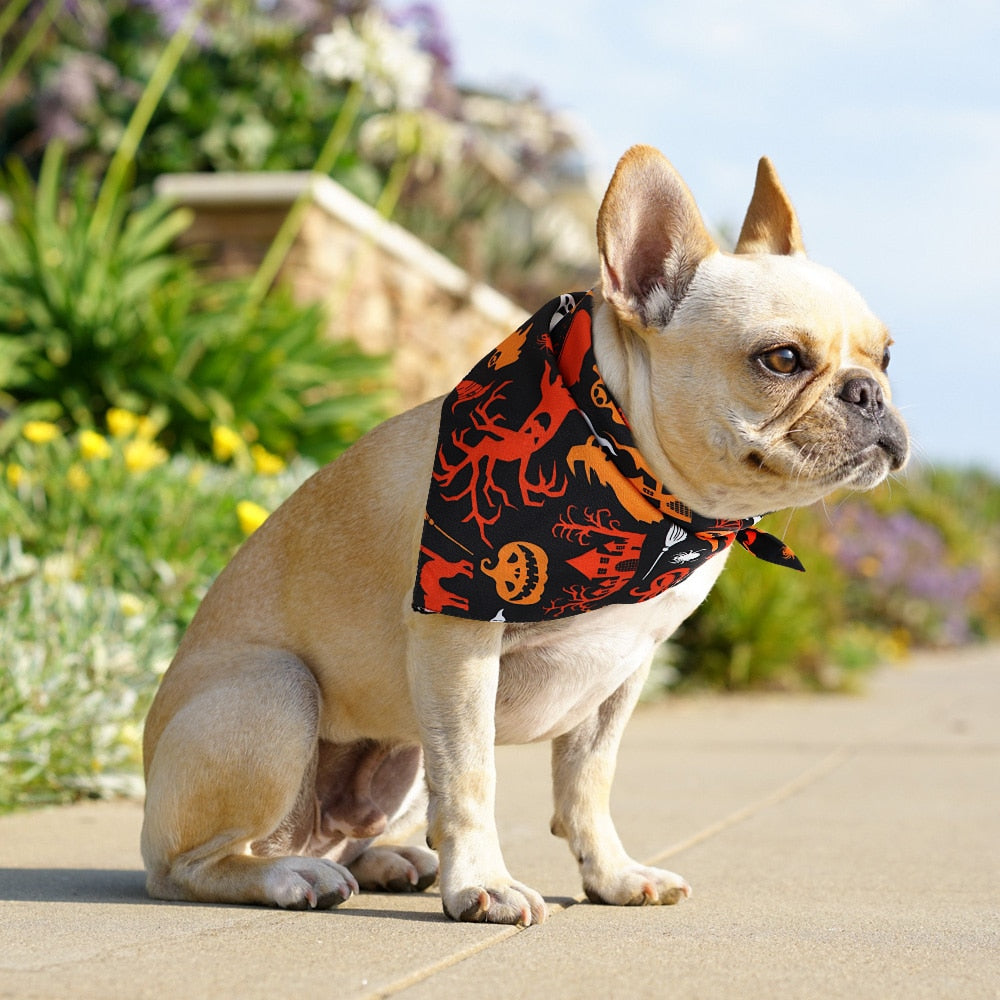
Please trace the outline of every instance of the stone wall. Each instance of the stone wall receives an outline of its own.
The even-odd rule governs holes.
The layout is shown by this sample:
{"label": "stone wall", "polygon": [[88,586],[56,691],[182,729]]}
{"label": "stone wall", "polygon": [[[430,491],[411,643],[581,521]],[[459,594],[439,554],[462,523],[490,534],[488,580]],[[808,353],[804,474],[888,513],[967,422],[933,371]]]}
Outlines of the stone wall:
{"label": "stone wall", "polygon": [[328,178],[302,173],[268,173],[260,174],[173,174],[159,178],[156,191],[195,211],[195,221],[178,242],[197,247],[213,271],[231,275],[251,273],[260,262],[291,205],[301,192],[308,189],[310,199],[304,221],[282,271],[300,300],[322,300],[328,308],[330,336],[354,338],[365,350],[392,355],[395,384],[402,409],[450,390],[466,372],[524,319],[527,313],[493,289],[472,281],[467,274],[408,232],[380,217],[374,210]]}

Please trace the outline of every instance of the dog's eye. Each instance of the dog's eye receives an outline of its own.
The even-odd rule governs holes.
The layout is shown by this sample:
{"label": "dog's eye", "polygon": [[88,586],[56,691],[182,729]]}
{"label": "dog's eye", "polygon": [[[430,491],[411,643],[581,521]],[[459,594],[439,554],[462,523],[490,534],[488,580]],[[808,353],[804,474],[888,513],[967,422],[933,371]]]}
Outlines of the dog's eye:
{"label": "dog's eye", "polygon": [[767,351],[759,356],[760,363],[771,372],[786,376],[795,374],[802,370],[803,366],[798,351],[791,347],[780,347]]}
{"label": "dog's eye", "polygon": [[884,351],[881,364],[881,368],[883,372],[886,371],[889,366],[891,358],[890,350],[887,346]]}

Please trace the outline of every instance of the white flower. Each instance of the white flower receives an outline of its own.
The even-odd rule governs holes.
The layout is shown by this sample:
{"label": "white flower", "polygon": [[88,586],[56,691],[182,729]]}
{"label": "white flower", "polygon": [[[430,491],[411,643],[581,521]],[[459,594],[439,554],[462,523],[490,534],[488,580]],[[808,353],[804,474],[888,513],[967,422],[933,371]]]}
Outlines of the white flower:
{"label": "white flower", "polygon": [[461,127],[429,108],[414,110],[382,112],[369,117],[361,128],[359,136],[360,147],[368,158],[390,164],[402,158],[411,158],[411,169],[417,178],[427,180],[436,167],[456,165],[463,149],[464,132]]}
{"label": "white flower", "polygon": [[431,86],[434,65],[433,58],[418,47],[415,30],[394,26],[378,11],[369,9],[360,20],[356,30],[347,18],[336,19],[329,33],[319,36],[314,40],[312,52],[306,57],[306,66],[309,71],[335,82],[361,82],[373,102],[380,108],[416,108],[424,104]]}

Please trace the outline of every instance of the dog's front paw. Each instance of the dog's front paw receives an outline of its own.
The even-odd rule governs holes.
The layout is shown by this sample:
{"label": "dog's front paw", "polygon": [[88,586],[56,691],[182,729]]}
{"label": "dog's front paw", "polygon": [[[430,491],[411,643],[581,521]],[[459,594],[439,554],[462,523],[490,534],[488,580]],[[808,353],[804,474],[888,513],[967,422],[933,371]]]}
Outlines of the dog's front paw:
{"label": "dog's front paw", "polygon": [[343,902],[359,889],[357,882],[351,873],[341,865],[324,859],[291,856],[275,859],[268,863],[264,878],[265,891],[270,901],[284,909],[329,909]]}
{"label": "dog's front paw", "polygon": [[606,877],[584,876],[584,889],[589,900],[594,903],[616,905],[672,905],[691,895],[691,888],[681,876],[669,871],[634,863]]}
{"label": "dog's front paw", "polygon": [[541,896],[530,888],[518,882],[511,880],[499,885],[465,887],[457,891],[442,894],[444,909],[447,915],[453,919],[462,921],[511,924],[525,927],[543,922],[547,914],[546,906]]}

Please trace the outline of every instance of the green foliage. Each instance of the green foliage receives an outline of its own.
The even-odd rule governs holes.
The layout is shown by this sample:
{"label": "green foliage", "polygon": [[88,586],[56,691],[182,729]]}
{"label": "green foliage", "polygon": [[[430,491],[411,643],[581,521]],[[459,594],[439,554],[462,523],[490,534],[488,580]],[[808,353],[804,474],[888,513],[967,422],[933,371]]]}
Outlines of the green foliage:
{"label": "green foliage", "polygon": [[857,683],[859,672],[877,662],[902,657],[910,648],[956,645],[1000,634],[1000,482],[979,471],[935,471],[917,468],[901,482],[885,484],[871,494],[836,498],[814,507],[770,518],[770,529],[787,540],[806,566],[805,575],[761,563],[737,549],[705,604],[678,632],[668,647],[673,683],[727,687],[848,687]]}
{"label": "green foliage", "polygon": [[324,310],[317,304],[299,306],[286,288],[277,287],[251,315],[244,308],[250,283],[247,278],[227,281],[164,286],[153,295],[155,343],[161,348],[163,364],[141,387],[147,399],[168,405],[172,417],[165,434],[173,446],[191,443],[203,451],[209,446],[211,428],[220,423],[241,428],[249,439],[258,437],[269,449],[286,456],[298,453],[325,463],[388,414],[386,360],[363,354],[352,342],[326,339]]}
{"label": "green foliage", "polygon": [[[337,118],[347,88],[329,84],[308,71],[302,63],[310,37],[296,31],[291,24],[268,16],[244,16],[218,18],[204,44],[181,61],[162,102],[154,115],[137,158],[138,179],[141,184],[170,171],[263,170],[311,170],[316,154]],[[121,79],[142,80],[149,53],[161,45],[161,32],[154,13],[116,1],[109,21],[105,55]],[[114,122],[124,120],[131,110],[128,93],[109,93],[100,110],[104,121],[95,124],[94,138],[114,139]],[[339,165],[344,171],[359,167],[351,154]]]}
{"label": "green foliage", "polygon": [[76,424],[83,424],[113,405],[127,405],[128,383],[143,385],[161,364],[162,346],[156,342],[151,323],[152,299],[163,288],[189,282],[191,267],[168,250],[172,239],[190,224],[190,215],[156,201],[129,214],[121,197],[114,206],[108,231],[99,245],[90,234],[95,185],[85,174],[78,175],[68,199],[61,199],[62,150],[54,144],[45,156],[37,188],[18,161],[12,161],[3,179],[15,213],[0,242],[0,327],[7,332],[0,339],[0,355],[12,376],[5,385],[25,402],[51,398]]}
{"label": "green foliage", "polygon": [[116,439],[88,431],[64,438],[53,424],[32,422],[12,444],[0,471],[0,632],[4,637],[4,668],[0,673],[0,811],[21,805],[138,790],[140,724],[159,679],[208,585],[242,542],[241,505],[251,502],[266,511],[272,509],[315,468],[303,462],[283,471],[279,462],[267,463],[277,475],[261,476],[241,462],[227,467],[182,456],[170,457],[150,440],[156,427],[133,417]]}
{"label": "green foliage", "polygon": [[178,638],[176,629],[153,618],[155,604],[147,597],[83,583],[71,577],[72,561],[54,556],[42,562],[25,555],[14,537],[0,549],[0,626],[5,638],[5,662],[0,684],[0,813],[15,806],[70,801],[80,797],[140,793],[141,740],[138,722],[148,707],[156,676],[166,668]]}
{"label": "green foliage", "polygon": [[352,343],[327,340],[322,307],[296,305],[287,289],[277,288],[255,311],[243,308],[250,280],[210,281],[169,247],[191,216],[157,199],[131,211],[122,193],[112,202],[109,224],[98,245],[92,226],[93,185],[85,174],[78,175],[68,198],[61,197],[62,155],[57,145],[46,153],[37,187],[15,161],[5,176],[15,215],[0,240],[0,342],[0,371],[9,394],[20,404],[55,403],[74,426],[87,426],[113,406],[147,413],[158,407],[165,412],[164,440],[174,448],[208,449],[212,427],[220,423],[236,426],[283,456],[299,452],[325,462],[385,415],[384,360],[363,355]]}

